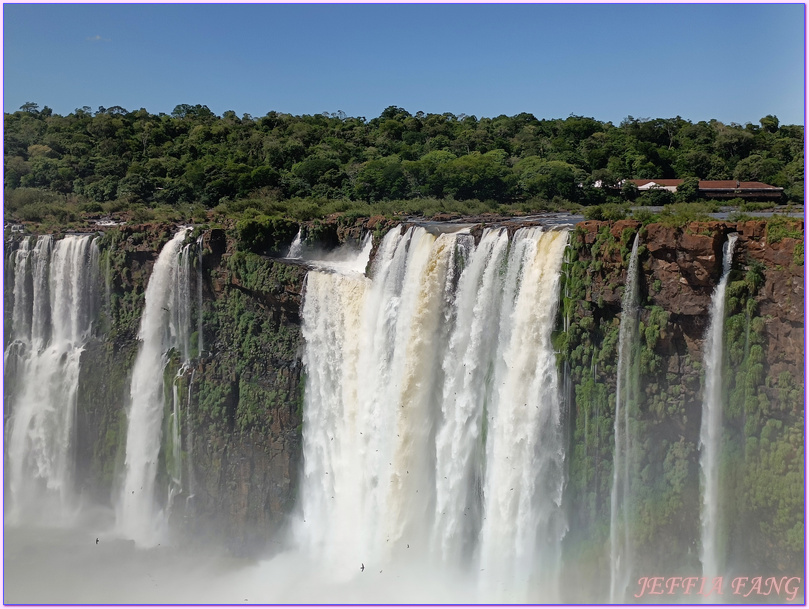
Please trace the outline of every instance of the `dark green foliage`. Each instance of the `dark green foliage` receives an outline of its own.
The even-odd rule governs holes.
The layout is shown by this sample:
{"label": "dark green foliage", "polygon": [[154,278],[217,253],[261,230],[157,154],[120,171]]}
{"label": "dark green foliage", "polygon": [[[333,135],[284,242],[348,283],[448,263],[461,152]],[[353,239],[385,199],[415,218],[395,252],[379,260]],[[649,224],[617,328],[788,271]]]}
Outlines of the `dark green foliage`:
{"label": "dark green foliage", "polygon": [[298,230],[298,225],[293,221],[282,218],[272,218],[264,215],[260,215],[256,217],[241,220],[235,224],[239,250],[272,255],[279,255],[284,248],[288,248]]}
{"label": "dark green foliage", "polygon": [[687,177],[677,188],[675,197],[678,201],[685,202],[692,202],[697,200],[699,196],[699,179],[695,177]]}
{"label": "dark green foliage", "polygon": [[675,194],[668,190],[660,188],[656,188],[643,192],[637,199],[635,203],[646,206],[660,206],[669,205],[675,202]]}
{"label": "dark green foliage", "polygon": [[[762,118],[767,127],[728,125],[715,121],[694,123],[681,119],[627,119],[617,126],[580,116],[540,120],[529,114],[483,118],[417,112],[414,116],[402,109],[370,120],[338,114],[294,116],[273,111],[260,118],[240,117],[229,111],[218,117],[203,105],[179,104],[170,115],[103,107],[94,114],[83,108],[63,117],[30,102],[17,112],[5,114],[4,151],[4,186],[8,189],[35,188],[102,205],[106,213],[140,204],[151,210],[164,206],[185,217],[194,203],[210,208],[249,198],[269,205],[297,198],[311,199],[319,209],[300,210],[302,216],[321,217],[327,202],[341,200],[376,202],[425,198],[490,201],[500,205],[535,201],[533,209],[554,200],[589,205],[608,203],[620,194],[614,187],[626,178],[760,179],[785,188],[788,200],[803,201],[803,127],[779,125],[776,118]],[[59,223],[74,221],[68,201],[60,209],[6,206],[6,217],[39,221],[55,215]],[[666,191],[642,194],[641,202],[660,204],[671,202]],[[622,200],[634,201],[638,190],[624,183]],[[692,198],[686,182],[681,196]]]}
{"label": "dark green foliage", "polygon": [[207,338],[215,345],[215,358],[205,360],[205,371],[200,378],[197,392],[201,417],[212,425],[224,426],[235,433],[246,433],[252,430],[267,432],[273,421],[273,412],[287,408],[292,411],[301,406],[296,365],[301,342],[297,300],[287,302],[287,290],[301,290],[305,268],[279,263],[249,252],[236,252],[227,259],[227,270],[231,287],[212,303],[212,310],[205,320],[206,327],[211,328],[215,336]]}
{"label": "dark green foliage", "polygon": [[585,218],[589,220],[599,220],[614,221],[624,219],[628,213],[628,206],[617,204],[605,204],[603,205],[597,205],[585,208],[584,213]]}
{"label": "dark green foliage", "polygon": [[694,221],[708,221],[713,219],[707,214],[717,211],[718,206],[708,202],[696,202],[692,203],[676,203],[664,206],[663,210],[659,213],[655,219],[656,221],[669,226],[682,227]]}
{"label": "dark green foliage", "polygon": [[738,539],[735,550],[747,564],[755,565],[762,560],[777,560],[779,564],[796,564],[803,557],[803,461],[803,407],[802,384],[787,371],[782,371],[776,380],[767,376],[765,319],[759,316],[756,297],[764,281],[764,268],[759,264],[750,264],[744,276],[735,271],[728,286],[725,331],[725,347],[728,399],[725,407],[726,435],[722,468],[725,494],[744,498],[738,505],[731,506],[732,514],[729,536]]}

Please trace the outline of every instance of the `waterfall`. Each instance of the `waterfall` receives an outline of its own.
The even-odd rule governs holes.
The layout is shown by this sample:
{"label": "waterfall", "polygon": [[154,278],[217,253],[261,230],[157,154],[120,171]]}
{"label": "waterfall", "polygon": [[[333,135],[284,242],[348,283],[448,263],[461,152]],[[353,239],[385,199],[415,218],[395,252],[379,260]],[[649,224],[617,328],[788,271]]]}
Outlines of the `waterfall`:
{"label": "waterfall", "polygon": [[700,556],[704,578],[713,578],[721,575],[723,557],[721,552],[719,532],[721,528],[719,504],[720,500],[719,477],[719,458],[722,436],[722,413],[723,407],[722,388],[723,334],[725,311],[725,293],[732,265],[734,248],[738,235],[734,233],[729,236],[723,248],[723,271],[719,282],[712,295],[710,318],[704,344],[705,382],[700,433],[700,462],[702,477],[701,549]]}
{"label": "waterfall", "polygon": [[191,353],[191,262],[195,257],[192,252],[192,244],[185,245],[179,255],[179,259],[174,271],[173,287],[176,292],[171,311],[170,331],[172,336],[176,336],[176,346],[180,353],[180,365],[172,383],[172,406],[169,419],[170,449],[166,459],[166,467],[168,475],[168,488],[167,511],[171,511],[175,497],[183,492],[183,466],[181,458],[182,407],[179,385],[187,375]]}
{"label": "waterfall", "polygon": [[497,323],[502,297],[502,280],[500,272],[508,253],[509,242],[506,230],[487,230],[473,254],[458,284],[455,324],[442,365],[445,377],[441,402],[442,422],[437,435],[436,479],[446,481],[437,486],[434,545],[445,561],[460,561],[464,556],[471,557],[482,520],[482,468],[485,446],[482,434],[484,407],[491,392],[491,378],[495,357],[493,346],[497,338]]}
{"label": "waterfall", "polygon": [[619,333],[614,434],[615,440],[613,463],[613,482],[611,494],[610,537],[610,558],[611,574],[610,595],[611,603],[623,602],[633,571],[629,524],[631,503],[631,475],[632,465],[631,411],[637,400],[637,382],[633,373],[637,363],[633,353],[637,342],[638,322],[638,270],[637,265],[639,234],[636,234],[631,253],[622,300],[622,309]]}
{"label": "waterfall", "polygon": [[162,249],[155,264],[146,289],[145,302],[139,330],[140,345],[133,369],[130,392],[124,485],[116,509],[116,524],[122,534],[134,540],[140,545],[154,545],[161,539],[166,516],[157,510],[155,503],[155,485],[158,458],[161,446],[164,403],[164,387],[163,378],[168,352],[171,348],[179,349],[184,362],[189,354],[188,337],[190,326],[188,276],[188,255],[181,256],[181,247],[189,228],[184,227]]}
{"label": "waterfall", "polygon": [[10,259],[14,272],[11,341],[4,354],[7,405],[6,438],[8,462],[9,514],[13,520],[42,520],[50,522],[68,517],[73,505],[74,425],[81,353],[90,335],[98,304],[99,254],[96,240],[91,236],[70,235],[56,241],[50,236],[40,236],[32,247],[33,237],[26,238]]}
{"label": "waterfall", "polygon": [[194,459],[193,447],[194,445],[193,428],[190,417],[192,393],[192,389],[196,370],[192,368],[187,390],[188,392],[186,406],[186,427],[187,433],[186,448],[187,446],[186,470],[188,473],[188,490],[186,498],[186,513],[188,513],[189,509],[193,509],[193,504],[192,500],[195,496],[195,479],[193,467]]}
{"label": "waterfall", "polygon": [[302,257],[302,229],[299,229],[287,253],[286,258],[297,259]]}
{"label": "waterfall", "polygon": [[355,272],[310,271],[307,276],[302,316],[305,369],[303,517],[297,532],[303,544],[342,579],[348,579],[363,564],[415,561],[444,563],[476,577],[484,569],[484,591],[506,598],[551,597],[565,526],[561,509],[563,449],[555,359],[550,341],[567,232],[519,229],[510,245],[506,230],[486,230],[478,247],[464,232],[434,234],[418,227],[388,232],[380,245],[369,279],[347,263]]}
{"label": "waterfall", "polygon": [[112,283],[111,256],[112,252],[108,251],[105,257],[104,282],[104,310],[108,320],[108,324],[112,324],[112,301],[111,299]]}
{"label": "waterfall", "polygon": [[196,243],[197,247],[198,266],[197,275],[197,299],[198,303],[197,312],[197,352],[201,358],[204,350],[203,327],[203,235],[199,235]]}

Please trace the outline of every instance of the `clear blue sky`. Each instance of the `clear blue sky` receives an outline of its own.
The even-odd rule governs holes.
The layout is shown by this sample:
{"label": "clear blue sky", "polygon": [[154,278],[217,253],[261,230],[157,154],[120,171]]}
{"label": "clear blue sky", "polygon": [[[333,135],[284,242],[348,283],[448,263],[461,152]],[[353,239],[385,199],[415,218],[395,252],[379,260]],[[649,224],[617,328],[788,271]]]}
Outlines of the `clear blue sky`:
{"label": "clear blue sky", "polygon": [[528,112],[542,119],[578,114],[616,123],[629,115],[646,118],[677,116],[694,121],[712,119],[743,124],[773,113],[785,124],[804,123],[804,4],[715,5],[693,4],[658,5],[478,5],[436,4],[372,5],[252,4],[232,5],[37,5],[7,4],[3,5],[4,111],[13,111],[29,100],[65,115],[82,106],[113,106],[169,113],[178,103],[205,104],[218,115],[227,110],[261,116],[272,110],[297,114],[343,111],[350,116],[376,117],[390,104],[407,110],[493,117]]}

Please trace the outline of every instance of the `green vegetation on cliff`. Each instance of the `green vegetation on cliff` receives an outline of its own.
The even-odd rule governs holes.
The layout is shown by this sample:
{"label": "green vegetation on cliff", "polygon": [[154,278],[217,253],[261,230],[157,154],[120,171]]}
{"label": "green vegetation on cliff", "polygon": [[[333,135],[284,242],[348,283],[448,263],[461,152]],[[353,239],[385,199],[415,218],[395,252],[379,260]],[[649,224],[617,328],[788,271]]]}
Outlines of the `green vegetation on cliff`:
{"label": "green vegetation on cliff", "polygon": [[725,410],[726,436],[721,465],[726,496],[743,497],[742,501],[726,503],[731,523],[727,535],[732,546],[749,555],[755,566],[771,563],[783,565],[796,564],[803,557],[804,527],[804,436],[803,387],[788,371],[782,370],[777,376],[768,374],[766,326],[769,320],[759,315],[757,297],[765,281],[765,269],[759,262],[748,263],[746,272],[734,271],[728,286],[725,331],[726,370],[731,371],[726,377],[728,397]]}
{"label": "green vegetation on cliff", "polygon": [[[553,341],[570,391],[565,391],[569,411],[568,496],[570,528],[565,541],[566,550],[589,576],[598,577],[606,568],[604,548],[609,546],[610,504],[614,442],[616,369],[622,293],[632,239],[641,230],[639,331],[634,357],[637,364],[634,383],[640,399],[630,407],[634,462],[630,466],[630,510],[631,535],[637,563],[658,571],[692,569],[698,572],[700,495],[699,442],[703,378],[702,347],[710,295],[718,276],[703,281],[695,270],[696,254],[682,264],[673,262],[683,240],[711,252],[725,240],[716,231],[731,231],[732,226],[678,223],[650,225],[627,219],[624,223],[580,224],[572,233],[563,269],[559,329]],[[766,330],[768,325],[792,323],[759,315],[765,284],[791,280],[794,269],[762,264],[742,245],[728,286],[725,328],[725,434],[721,464],[727,527],[723,534],[732,563],[739,569],[772,569],[783,573],[802,565],[803,521],[803,427],[801,363],[774,356],[781,329]],[[765,233],[771,243],[803,235],[800,222],[781,217],[755,226],[738,226],[757,247]],[[802,250],[790,257],[797,267],[803,264]],[[711,256],[716,273],[721,271],[721,257]],[[687,302],[695,312],[683,312]],[[788,241],[784,253],[793,251]]]}

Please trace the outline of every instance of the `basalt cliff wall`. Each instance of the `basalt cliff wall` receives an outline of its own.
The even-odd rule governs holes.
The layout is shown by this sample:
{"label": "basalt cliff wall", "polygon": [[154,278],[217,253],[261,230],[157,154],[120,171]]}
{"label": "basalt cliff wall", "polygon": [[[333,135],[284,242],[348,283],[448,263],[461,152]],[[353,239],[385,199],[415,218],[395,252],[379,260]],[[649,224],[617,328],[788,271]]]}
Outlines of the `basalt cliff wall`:
{"label": "basalt cliff wall", "polygon": [[634,562],[649,573],[700,573],[700,429],[704,380],[703,351],[712,293],[722,274],[723,246],[731,232],[738,234],[727,292],[722,389],[725,400],[723,416],[724,437],[721,454],[722,540],[727,546],[729,568],[736,572],[795,572],[803,567],[803,458],[804,282],[802,221],[788,237],[765,222],[696,222],[681,227],[621,221],[613,223],[581,222],[572,233],[560,314],[567,318],[568,332],[560,332],[557,341],[567,397],[569,430],[567,507],[570,521],[566,549],[582,582],[595,582],[609,569],[608,558],[618,332],[626,271],[634,234],[640,231],[639,264],[640,321],[634,372],[639,397],[632,429],[634,465],[630,485],[631,544],[636,553]]}
{"label": "basalt cliff wall", "polygon": [[[635,234],[640,232],[641,303],[638,380],[643,394],[636,428],[639,452],[634,544],[651,571],[698,565],[699,523],[699,434],[703,378],[702,352],[712,291],[721,276],[722,248],[729,232],[739,233],[728,291],[726,330],[726,439],[722,463],[723,494],[727,499],[729,550],[738,568],[787,571],[803,565],[803,222],[775,235],[766,221],[694,223],[679,227],[624,221],[611,223],[590,221],[578,224],[571,232],[564,268],[556,341],[566,409],[568,482],[565,497],[569,528],[564,551],[583,579],[607,572],[609,522],[618,332],[628,256]],[[294,515],[302,466],[303,366],[299,310],[305,289],[306,266],[280,258],[299,227],[284,225],[197,229],[188,238],[201,238],[201,272],[194,274],[192,294],[201,286],[202,333],[192,338],[196,355],[177,383],[184,408],[184,480],[182,493],[172,504],[173,529],[186,540],[227,546],[235,553],[252,555],[281,549],[288,517]],[[148,277],[159,252],[175,231],[173,226],[144,225],[110,228],[99,239],[105,299],[94,336],[83,353],[77,416],[77,485],[89,500],[112,504],[123,463],[131,366],[138,349],[137,331]],[[377,238],[396,225],[379,218],[309,224],[303,229],[311,244],[328,249],[372,231]],[[175,353],[169,360],[165,378],[170,386],[180,366]],[[513,231],[521,224],[517,221],[503,224]]]}

